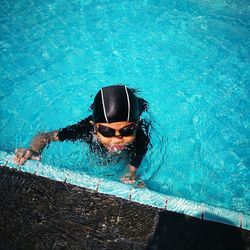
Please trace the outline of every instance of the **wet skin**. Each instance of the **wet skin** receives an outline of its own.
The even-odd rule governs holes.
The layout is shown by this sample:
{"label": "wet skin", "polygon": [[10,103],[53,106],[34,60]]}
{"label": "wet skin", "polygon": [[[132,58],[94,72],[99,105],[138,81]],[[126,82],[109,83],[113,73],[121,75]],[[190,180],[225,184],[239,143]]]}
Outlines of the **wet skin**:
{"label": "wet skin", "polygon": [[[104,147],[110,152],[118,152],[123,150],[127,145],[132,144],[136,137],[136,131],[133,135],[129,136],[122,136],[118,133],[120,129],[129,125],[133,123],[130,122],[122,121],[123,122],[105,123],[96,123],[97,128],[100,125],[108,127],[116,130],[116,133],[114,137],[105,137],[97,131],[96,134],[97,138]],[[137,169],[134,166],[130,165],[128,167],[129,173],[122,177],[121,181],[127,184],[131,184],[135,183],[135,173]]]}
{"label": "wet skin", "polygon": [[[14,163],[19,165],[23,165],[26,161],[30,159],[35,160],[41,160],[41,154],[45,146],[52,141],[58,141],[59,139],[57,135],[59,131],[51,131],[53,132],[44,133],[37,135],[33,140],[29,148],[20,148],[16,149],[16,154],[14,158]],[[96,132],[96,136],[99,141],[110,153],[122,151],[126,146],[134,142],[136,136],[136,132],[130,136],[123,136],[118,133],[120,129],[127,126],[131,124],[131,122],[121,121],[122,122],[106,123],[96,123],[97,128],[100,125],[108,127],[116,130],[115,136],[111,137],[105,137],[98,132]],[[135,174],[137,169],[133,165],[129,165],[127,174],[121,178],[121,181],[127,184],[132,184],[136,182],[136,178]],[[35,151],[38,154],[34,154]],[[93,125],[93,122],[90,123]]]}
{"label": "wet skin", "polygon": [[122,136],[119,134],[119,130],[133,123],[129,122],[121,121],[123,122],[105,123],[96,123],[97,128],[100,125],[110,128],[115,129],[116,131],[116,133],[114,137],[106,137],[101,134],[102,133],[97,132],[96,134],[97,138],[104,147],[110,152],[122,151],[126,146],[132,143],[135,139],[135,132],[133,135],[129,136]]}

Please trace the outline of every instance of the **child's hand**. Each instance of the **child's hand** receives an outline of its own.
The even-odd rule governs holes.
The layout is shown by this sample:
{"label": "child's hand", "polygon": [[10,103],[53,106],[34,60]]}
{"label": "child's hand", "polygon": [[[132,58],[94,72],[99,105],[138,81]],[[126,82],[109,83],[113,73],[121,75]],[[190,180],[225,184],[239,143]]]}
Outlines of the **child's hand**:
{"label": "child's hand", "polygon": [[134,184],[135,182],[136,184],[137,189],[138,188],[146,188],[146,186],[144,182],[145,181],[139,180],[138,179],[137,184],[136,182],[136,180],[135,176],[133,176],[131,177],[130,173],[128,173],[124,175],[121,179],[122,182],[126,184]]}
{"label": "child's hand", "polygon": [[131,175],[130,173],[126,173],[121,179],[122,182],[126,184],[134,184],[136,182],[135,177],[135,175]]}
{"label": "child's hand", "polygon": [[26,161],[30,159],[33,160],[41,160],[41,156],[39,156],[36,154],[30,149],[23,148],[19,148],[15,150],[16,155],[15,155],[14,159],[14,163],[19,165],[23,165]]}

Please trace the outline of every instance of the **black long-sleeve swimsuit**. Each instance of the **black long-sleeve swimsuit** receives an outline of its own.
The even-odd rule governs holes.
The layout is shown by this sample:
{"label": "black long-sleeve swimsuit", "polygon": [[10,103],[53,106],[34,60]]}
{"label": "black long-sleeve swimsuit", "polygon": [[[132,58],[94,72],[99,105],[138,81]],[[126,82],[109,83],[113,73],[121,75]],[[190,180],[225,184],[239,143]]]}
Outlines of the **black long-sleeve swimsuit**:
{"label": "black long-sleeve swimsuit", "polygon": [[[71,125],[59,130],[58,135],[59,141],[63,141],[68,140],[72,141],[81,140],[89,144],[91,150],[95,153],[104,154],[108,154],[107,150],[96,140],[96,136],[93,132],[93,125],[91,124],[92,116],[86,118],[75,124]],[[149,143],[150,143],[148,134],[146,133],[147,129],[147,125],[140,120],[138,128],[136,132],[136,138],[133,143],[127,146],[123,151],[125,151],[121,154],[121,158],[125,156],[130,159],[129,164],[137,168],[138,168],[145,154],[146,154]]]}

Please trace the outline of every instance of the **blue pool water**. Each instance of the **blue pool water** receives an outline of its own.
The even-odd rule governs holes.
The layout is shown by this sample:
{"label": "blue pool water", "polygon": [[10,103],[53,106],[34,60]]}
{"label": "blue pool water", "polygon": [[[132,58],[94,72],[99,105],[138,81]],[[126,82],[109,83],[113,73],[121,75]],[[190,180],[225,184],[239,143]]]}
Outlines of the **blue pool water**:
{"label": "blue pool water", "polygon": [[[28,0],[7,1],[3,0],[0,6],[0,51],[1,69],[0,96],[1,104],[0,149],[7,152],[13,152],[16,147],[26,147],[37,132],[54,130],[76,122],[90,114],[89,109],[94,96],[100,87],[111,84],[123,83],[141,90],[141,94],[149,103],[151,112],[143,117],[152,120],[151,139],[152,146],[149,150],[139,170],[142,179],[146,182],[148,189],[169,195],[228,209],[242,213],[250,214],[250,106],[249,96],[250,84],[250,1],[221,0],[217,1],[184,0],[180,1],[74,1],[58,0],[54,1]],[[106,166],[97,166],[94,157],[82,142],[52,143],[44,152],[42,163],[64,170],[72,170],[80,175],[84,174],[119,181],[119,176],[123,173],[125,162]]]}

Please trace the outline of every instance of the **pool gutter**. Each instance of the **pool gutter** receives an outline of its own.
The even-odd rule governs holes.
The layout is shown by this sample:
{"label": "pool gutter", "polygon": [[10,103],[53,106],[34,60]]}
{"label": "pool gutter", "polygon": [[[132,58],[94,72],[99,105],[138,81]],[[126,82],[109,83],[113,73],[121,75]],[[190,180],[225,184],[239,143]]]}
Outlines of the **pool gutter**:
{"label": "pool gutter", "polygon": [[204,220],[212,221],[234,226],[245,229],[250,230],[250,215],[246,213],[241,213],[229,210],[224,208],[212,206],[204,203],[199,203],[184,199],[162,194],[146,189],[140,189],[133,186],[114,181],[98,178],[84,174],[80,174],[72,171],[59,169],[48,165],[42,165],[41,162],[34,161],[30,161],[21,167],[16,166],[13,162],[13,154],[9,154],[3,151],[0,151],[0,158],[3,164],[9,165],[8,167],[17,169],[22,171],[49,178],[55,180],[68,183],[93,190],[97,192],[116,196],[117,197],[162,209],[187,215]]}

